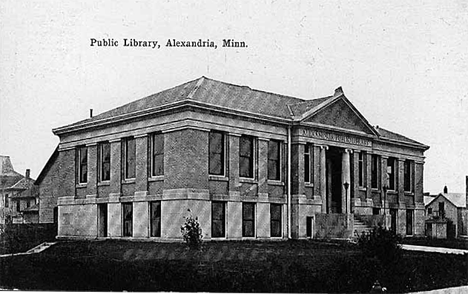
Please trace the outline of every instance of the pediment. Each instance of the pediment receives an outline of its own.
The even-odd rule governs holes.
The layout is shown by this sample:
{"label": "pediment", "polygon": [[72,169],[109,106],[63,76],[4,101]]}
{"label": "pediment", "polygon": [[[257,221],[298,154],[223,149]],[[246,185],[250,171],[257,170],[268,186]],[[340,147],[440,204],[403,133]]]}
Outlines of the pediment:
{"label": "pediment", "polygon": [[311,123],[330,126],[353,131],[362,132],[368,134],[375,135],[375,131],[366,120],[354,107],[351,103],[344,98],[336,99],[333,103],[327,105],[306,117],[302,122],[307,123]]}

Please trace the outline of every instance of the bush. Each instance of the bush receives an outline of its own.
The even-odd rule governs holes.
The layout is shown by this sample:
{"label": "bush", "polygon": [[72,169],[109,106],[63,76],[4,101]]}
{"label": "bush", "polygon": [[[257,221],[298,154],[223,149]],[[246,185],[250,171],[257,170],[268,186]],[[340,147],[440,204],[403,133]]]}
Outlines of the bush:
{"label": "bush", "polygon": [[[201,249],[202,240],[203,236],[202,234],[202,230],[198,221],[198,218],[191,215],[187,216],[189,217],[185,217],[185,222],[183,226],[181,226],[181,232],[184,240],[187,244],[190,249]],[[191,212],[189,208],[188,210],[190,212]]]}
{"label": "bush", "polygon": [[366,234],[364,232],[358,239],[358,245],[361,249],[364,255],[371,257],[375,257],[385,265],[398,261],[401,256],[401,249],[400,245],[401,241],[401,237],[390,230],[385,229],[381,226],[374,228],[371,232]]}

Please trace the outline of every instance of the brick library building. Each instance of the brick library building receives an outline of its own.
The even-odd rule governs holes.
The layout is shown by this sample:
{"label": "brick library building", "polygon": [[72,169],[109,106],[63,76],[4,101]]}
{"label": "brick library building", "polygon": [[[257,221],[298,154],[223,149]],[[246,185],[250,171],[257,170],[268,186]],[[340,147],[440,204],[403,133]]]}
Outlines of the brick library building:
{"label": "brick library building", "polygon": [[197,79],[78,122],[54,129],[60,141],[52,169],[57,180],[44,182],[56,184],[58,212],[58,238],[125,238],[167,240],[182,240],[180,228],[188,215],[197,217],[203,231],[203,240],[286,239],[349,237],[378,223],[404,236],[424,235],[423,173],[424,153],[429,147],[404,136],[370,124],[345,96],[341,88],[336,89],[332,96],[307,100],[270,93],[202,77]]}

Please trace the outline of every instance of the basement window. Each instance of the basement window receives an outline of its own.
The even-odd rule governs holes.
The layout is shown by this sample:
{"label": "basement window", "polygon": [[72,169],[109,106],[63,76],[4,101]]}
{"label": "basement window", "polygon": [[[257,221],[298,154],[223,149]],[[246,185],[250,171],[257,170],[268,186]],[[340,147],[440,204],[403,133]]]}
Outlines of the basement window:
{"label": "basement window", "polygon": [[225,202],[213,201],[212,204],[212,237],[216,238],[217,237],[225,237]]}
{"label": "basement window", "polygon": [[153,237],[161,237],[161,201],[152,201],[154,202],[150,202],[150,236]]}
{"label": "basement window", "polygon": [[132,236],[133,222],[133,207],[132,203],[123,203],[122,206],[123,226],[123,236],[126,237],[130,237]]}
{"label": "basement window", "polygon": [[255,219],[255,204],[253,203],[246,203],[244,202],[242,206],[242,236],[245,237],[254,237]]}
{"label": "basement window", "polygon": [[282,232],[281,225],[281,204],[270,204],[270,231],[271,237],[281,237],[281,230]]}

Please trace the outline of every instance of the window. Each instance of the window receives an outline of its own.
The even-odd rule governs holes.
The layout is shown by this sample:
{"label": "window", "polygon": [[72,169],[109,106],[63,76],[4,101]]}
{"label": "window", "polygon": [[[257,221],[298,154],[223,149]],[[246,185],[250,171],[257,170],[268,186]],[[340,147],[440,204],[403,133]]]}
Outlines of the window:
{"label": "window", "polygon": [[27,209],[28,208],[32,205],[31,204],[30,200],[27,200],[26,205]]}
{"label": "window", "polygon": [[373,215],[380,215],[380,208],[373,208]]}
{"label": "window", "polygon": [[133,218],[132,203],[124,203],[122,204],[123,224],[123,236],[126,237],[131,237],[132,235]]}
{"label": "window", "polygon": [[397,162],[395,158],[391,157],[389,157],[387,161],[387,167],[388,185],[388,189],[391,190],[396,190],[397,185],[396,182],[397,177],[396,176],[396,164]]}
{"label": "window", "polygon": [[404,163],[404,191],[411,192],[413,191],[413,172],[414,162],[409,160],[406,160]]}
{"label": "window", "polygon": [[378,180],[380,174],[379,170],[380,166],[380,156],[376,155],[372,155],[371,174],[371,180],[372,188],[378,188],[379,181]]}
{"label": "window", "polygon": [[5,198],[4,202],[5,204],[5,208],[8,208],[9,206],[9,199],[8,194],[5,194]]}
{"label": "window", "polygon": [[105,143],[100,143],[98,147],[98,159],[99,177],[100,181],[109,181],[110,179],[110,143],[108,142],[103,142]]}
{"label": "window", "polygon": [[134,138],[128,138],[124,140],[124,150],[123,154],[124,160],[123,159],[124,177],[126,179],[131,179],[135,178],[135,157],[136,151],[135,146],[135,142]]}
{"label": "window", "polygon": [[281,213],[281,205],[279,204],[270,204],[270,229],[271,237],[281,237],[281,231],[282,233],[281,224],[281,218],[282,220]]}
{"label": "window", "polygon": [[150,202],[150,236],[153,237],[161,237],[161,201],[153,201],[155,202]]}
{"label": "window", "polygon": [[366,185],[366,152],[362,151],[360,152],[359,153],[358,161],[359,163],[359,187],[365,187]]}
{"label": "window", "polygon": [[159,176],[164,175],[164,136],[162,133],[152,134],[151,139],[151,175],[154,176]]}
{"label": "window", "polygon": [[212,237],[225,237],[225,202],[212,202]]}
{"label": "window", "polygon": [[239,176],[247,178],[253,178],[253,172],[254,152],[254,142],[253,137],[249,136],[241,136],[239,142]]}
{"label": "window", "polygon": [[216,175],[224,175],[225,171],[225,163],[224,165],[225,158],[224,151],[225,153],[224,133],[216,131],[211,131],[209,135],[209,174]]}
{"label": "window", "polygon": [[307,218],[306,216],[306,237],[311,238],[312,238],[313,232],[314,217],[312,217],[308,216]]}
{"label": "window", "polygon": [[243,203],[242,208],[242,236],[245,237],[254,237],[254,228],[255,220],[254,222],[255,214],[255,204],[253,203]]}
{"label": "window", "polygon": [[428,215],[432,215],[432,208],[428,208]]}
{"label": "window", "polygon": [[16,211],[19,212],[20,212],[21,209],[20,204],[20,200],[17,200],[16,203]]}
{"label": "window", "polygon": [[304,153],[304,182],[309,183],[311,182],[311,162],[310,149],[310,145],[306,144],[305,146]]}
{"label": "window", "polygon": [[281,164],[280,159],[280,148],[281,144],[280,141],[272,140],[271,139],[268,143],[268,179],[271,180],[280,180],[280,168]]}
{"label": "window", "polygon": [[77,163],[78,169],[78,183],[86,183],[87,181],[87,147],[85,146],[81,146],[83,147],[78,147],[77,153],[77,157],[78,165]]}
{"label": "window", "polygon": [[406,235],[413,235],[413,210],[408,209],[406,212]]}

